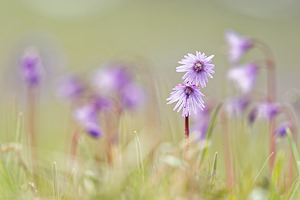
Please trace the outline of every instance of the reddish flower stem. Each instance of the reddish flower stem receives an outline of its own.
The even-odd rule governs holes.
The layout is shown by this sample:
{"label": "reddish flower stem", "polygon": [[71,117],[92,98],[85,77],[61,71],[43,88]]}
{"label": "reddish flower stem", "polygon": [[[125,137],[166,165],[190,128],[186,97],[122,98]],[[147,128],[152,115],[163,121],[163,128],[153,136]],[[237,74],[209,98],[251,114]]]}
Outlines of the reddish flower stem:
{"label": "reddish flower stem", "polygon": [[[254,40],[257,47],[261,50],[265,57],[265,61],[267,68],[267,101],[270,103],[276,102],[276,70],[273,55],[271,50],[269,46],[263,42],[259,40]],[[269,150],[270,154],[275,154],[269,160],[271,172],[273,169],[276,156],[276,140],[274,131],[276,122],[274,118],[272,118],[269,123]]]}
{"label": "reddish flower stem", "polygon": [[185,119],[185,145],[184,154],[184,158],[186,159],[189,147],[189,116],[186,116]]}
{"label": "reddish flower stem", "polygon": [[69,167],[70,165],[70,170],[71,172],[74,166],[74,162],[76,158],[77,152],[78,143],[81,135],[80,134],[80,129],[78,128],[77,127],[74,131],[72,138],[71,147],[70,154],[70,158],[69,163],[70,161]]}

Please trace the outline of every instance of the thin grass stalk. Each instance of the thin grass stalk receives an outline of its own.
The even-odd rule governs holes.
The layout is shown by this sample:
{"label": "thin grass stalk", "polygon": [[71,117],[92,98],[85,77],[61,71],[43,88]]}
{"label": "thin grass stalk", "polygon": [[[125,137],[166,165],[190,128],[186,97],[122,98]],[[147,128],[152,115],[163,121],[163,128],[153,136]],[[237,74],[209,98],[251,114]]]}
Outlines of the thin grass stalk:
{"label": "thin grass stalk", "polygon": [[53,198],[54,200],[58,200],[59,199],[58,196],[59,195],[58,191],[57,176],[57,171],[56,162],[53,162]]}
{"label": "thin grass stalk", "polygon": [[223,128],[223,132],[224,130],[223,137],[223,146],[225,155],[226,169],[227,185],[230,186],[234,184],[233,178],[232,163],[230,149],[230,145],[228,127],[228,122],[226,117],[223,123],[222,122]]}
{"label": "thin grass stalk", "polygon": [[292,135],[290,129],[285,130],[287,131],[287,134],[290,145],[291,150],[293,154],[293,157],[295,162],[295,166],[297,170],[298,178],[300,175],[300,159],[298,151],[295,143],[292,137]]}
{"label": "thin grass stalk", "polygon": [[144,171],[143,158],[141,146],[140,141],[138,135],[136,131],[134,131],[135,139],[136,146],[137,158],[138,166],[140,173],[142,177],[143,182],[144,180]]}
{"label": "thin grass stalk", "polygon": [[220,110],[223,104],[221,103],[220,102],[215,110],[210,122],[209,126],[207,130],[205,141],[205,145],[203,149],[199,154],[196,165],[197,167],[197,169],[199,169],[203,162],[207,154],[209,141],[211,137],[212,131],[214,126]]}
{"label": "thin grass stalk", "polygon": [[16,136],[16,141],[17,143],[21,143],[21,134],[23,127],[23,113],[21,112],[19,112],[17,121]]}
{"label": "thin grass stalk", "polygon": [[258,178],[261,174],[265,168],[267,164],[271,158],[274,154],[273,151],[267,158],[265,161],[263,165],[253,180],[253,184],[255,184]]}
{"label": "thin grass stalk", "polygon": [[27,96],[28,122],[28,129],[29,133],[28,135],[30,143],[31,151],[31,158],[33,173],[33,178],[34,182],[38,185],[38,177],[37,179],[38,171],[38,161],[37,142],[37,135],[36,130],[37,126],[36,123],[37,103],[37,92],[38,92],[37,88],[28,88],[27,92]]}
{"label": "thin grass stalk", "polygon": [[216,176],[217,164],[218,152],[215,152],[214,159],[211,171],[211,184],[213,185],[215,182]]}

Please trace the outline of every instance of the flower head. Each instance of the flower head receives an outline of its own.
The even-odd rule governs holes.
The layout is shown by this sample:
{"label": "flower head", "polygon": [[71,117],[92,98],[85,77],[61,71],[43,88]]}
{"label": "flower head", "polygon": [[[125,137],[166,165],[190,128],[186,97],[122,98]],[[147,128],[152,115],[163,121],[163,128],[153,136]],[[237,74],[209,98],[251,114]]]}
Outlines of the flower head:
{"label": "flower head", "polygon": [[175,110],[178,108],[177,112],[178,112],[182,109],[183,109],[182,116],[185,117],[189,116],[192,110],[196,113],[197,113],[197,109],[202,109],[206,106],[204,106],[204,102],[202,98],[204,95],[199,91],[199,87],[198,86],[187,83],[188,84],[180,84],[176,86],[173,88],[174,92],[171,92],[170,97],[165,100],[170,101],[166,104],[171,104],[177,101],[178,101],[173,110]]}
{"label": "flower head", "polygon": [[230,117],[236,116],[240,118],[243,114],[249,103],[249,99],[245,97],[232,97],[227,99],[225,104],[225,108],[227,112]]}
{"label": "flower head", "polygon": [[227,75],[228,79],[234,82],[236,87],[241,90],[244,94],[251,92],[254,86],[256,78],[258,71],[258,66],[254,63],[250,63],[232,69],[230,70],[229,71]]}
{"label": "flower head", "polygon": [[22,57],[21,62],[21,74],[22,78],[29,87],[37,86],[39,83],[42,76],[42,66],[40,57],[38,51],[34,48],[30,48],[26,50]]}
{"label": "flower head", "polygon": [[118,92],[126,85],[131,82],[131,76],[128,71],[124,66],[120,65],[115,65],[111,65],[105,66],[99,69],[95,72],[94,81],[94,85],[104,93],[109,94]]}
{"label": "flower head", "polygon": [[262,102],[257,105],[257,106],[253,108],[249,115],[249,119],[250,123],[253,123],[258,117],[258,119],[262,119],[269,120],[276,116],[280,111],[280,107],[278,104],[274,103],[264,102]]}
{"label": "flower head", "polygon": [[176,68],[177,73],[178,72],[186,72],[186,73],[182,78],[186,84],[187,83],[197,85],[201,84],[202,88],[206,86],[206,82],[208,82],[208,78],[206,77],[213,78],[212,74],[216,73],[211,69],[215,68],[213,64],[211,64],[211,59],[215,56],[213,55],[212,55],[208,57],[203,53],[196,51],[196,55],[190,54],[186,55],[181,61],[177,62],[182,65]]}
{"label": "flower head", "polygon": [[277,135],[281,137],[285,136],[287,133],[287,129],[291,129],[291,124],[287,122],[285,122],[281,124],[275,129],[276,136]]}
{"label": "flower head", "polygon": [[61,97],[68,99],[75,100],[79,98],[82,94],[84,90],[84,87],[82,83],[77,77],[69,76],[70,77],[65,77],[65,78],[61,80],[58,90],[58,95]]}
{"label": "flower head", "polygon": [[230,30],[225,33],[225,39],[229,46],[229,52],[228,57],[230,62],[236,63],[240,61],[240,60],[243,56],[247,50],[253,46],[253,41],[249,38],[242,36],[236,33],[235,31]]}
{"label": "flower head", "polygon": [[94,107],[89,105],[85,105],[77,109],[73,114],[74,119],[79,123],[84,130],[92,136],[96,138],[100,137],[102,135],[102,131],[99,125],[98,124],[98,115],[97,111]]}
{"label": "flower head", "polygon": [[138,85],[134,83],[129,83],[131,84],[127,84],[121,91],[121,101],[123,105],[124,106],[129,109],[133,109],[140,105],[144,102],[145,98],[145,94],[141,87]]}

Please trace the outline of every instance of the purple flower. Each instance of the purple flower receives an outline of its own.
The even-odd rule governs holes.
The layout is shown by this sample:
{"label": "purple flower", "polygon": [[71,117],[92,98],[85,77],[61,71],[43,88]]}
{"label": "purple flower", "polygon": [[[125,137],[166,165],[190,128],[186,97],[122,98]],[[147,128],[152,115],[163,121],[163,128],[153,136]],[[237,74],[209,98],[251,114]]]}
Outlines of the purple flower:
{"label": "purple flower", "polygon": [[30,48],[26,50],[22,57],[20,65],[21,65],[21,74],[22,78],[29,87],[37,86],[39,83],[41,79],[42,75],[42,66],[40,57],[38,51],[34,48]]}
{"label": "purple flower", "polygon": [[235,116],[241,118],[245,110],[249,103],[249,99],[245,97],[230,97],[232,98],[228,98],[225,103],[225,109],[229,116],[231,117]]}
{"label": "purple flower", "polygon": [[234,82],[237,88],[239,88],[244,94],[247,93],[251,92],[252,88],[253,89],[258,71],[258,66],[254,63],[248,63],[250,64],[246,64],[239,67],[234,68],[230,70],[229,71],[227,75],[228,79]]}
{"label": "purple flower", "polygon": [[119,92],[123,87],[131,82],[131,76],[128,71],[124,66],[120,65],[115,65],[111,64],[111,65],[106,66],[99,69],[95,72],[94,81],[94,85],[102,92],[108,94]]}
{"label": "purple flower", "polygon": [[102,111],[107,111],[111,109],[112,107],[112,99],[110,99],[110,98],[97,95],[95,95],[91,97],[90,102],[90,103],[97,112]]}
{"label": "purple flower", "polygon": [[84,87],[82,83],[78,78],[71,76],[67,77],[66,77],[62,80],[61,81],[58,90],[58,95],[61,97],[66,98],[71,100],[75,100],[79,98],[82,94],[84,90]]}
{"label": "purple flower", "polygon": [[189,116],[192,109],[195,113],[197,113],[197,109],[202,109],[206,106],[204,106],[204,102],[202,98],[204,96],[200,91],[198,86],[190,84],[186,83],[188,84],[180,84],[176,86],[173,88],[174,92],[171,92],[170,97],[165,100],[170,101],[166,104],[171,104],[177,101],[178,101],[173,110],[176,110],[178,107],[178,112],[182,109],[183,109],[182,116],[185,117]]}
{"label": "purple flower", "polygon": [[242,36],[236,33],[235,31],[230,30],[225,33],[225,39],[229,46],[229,53],[228,57],[230,62],[236,63],[240,61],[240,60],[243,56],[247,50],[253,46],[253,41],[249,38]]}
{"label": "purple flower", "polygon": [[277,135],[281,137],[285,136],[287,133],[287,129],[291,129],[291,124],[287,122],[285,122],[281,124],[275,129],[276,136]]}
{"label": "purple flower", "polygon": [[277,104],[276,103],[262,102],[263,103],[259,103],[256,107],[254,107],[250,113],[248,120],[252,123],[258,118],[258,119],[262,119],[269,120],[276,116],[280,111],[280,106]]}
{"label": "purple flower", "polygon": [[145,99],[145,94],[143,90],[139,85],[132,83],[131,84],[127,84],[121,91],[121,101],[122,103],[126,108],[133,109],[143,103]]}
{"label": "purple flower", "polygon": [[92,136],[96,138],[100,137],[102,135],[102,131],[99,125],[98,124],[98,113],[96,109],[92,106],[88,105],[86,105],[77,109],[73,114],[74,119],[78,122],[83,129]]}
{"label": "purple flower", "polygon": [[208,78],[207,77],[213,78],[212,74],[216,73],[211,69],[215,68],[213,64],[211,64],[211,59],[215,56],[213,55],[212,55],[208,57],[203,53],[196,51],[196,55],[190,54],[186,55],[181,61],[177,62],[182,65],[176,68],[177,73],[178,72],[186,72],[186,73],[182,78],[186,84],[187,83],[198,85],[201,84],[202,88],[206,86],[206,82],[208,82]]}

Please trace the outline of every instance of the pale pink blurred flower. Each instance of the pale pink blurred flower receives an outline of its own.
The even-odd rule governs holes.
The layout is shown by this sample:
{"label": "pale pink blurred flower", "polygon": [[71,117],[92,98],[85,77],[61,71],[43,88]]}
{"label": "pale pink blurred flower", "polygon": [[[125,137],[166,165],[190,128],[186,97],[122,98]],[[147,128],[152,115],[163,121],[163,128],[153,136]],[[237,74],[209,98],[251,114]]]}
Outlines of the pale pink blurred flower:
{"label": "pale pink blurred flower", "polygon": [[248,98],[243,96],[244,97],[231,97],[226,99],[225,105],[225,109],[229,117],[236,117],[240,118],[242,117],[245,110],[249,104],[249,100]]}
{"label": "pale pink blurred flower", "polygon": [[75,110],[73,114],[74,119],[78,122],[83,129],[93,137],[97,138],[102,136],[102,132],[101,128],[98,124],[98,111],[93,106],[89,105],[85,105]]}
{"label": "pale pink blurred flower", "polygon": [[82,94],[84,91],[84,86],[80,79],[74,76],[67,76],[60,80],[59,86],[57,92],[60,97],[72,100],[73,101],[78,100],[78,99]]}
{"label": "pale pink blurred flower", "polygon": [[249,115],[249,121],[252,123],[257,119],[271,120],[274,117],[280,112],[280,105],[276,103],[262,102],[260,103],[258,103],[252,110]]}
{"label": "pale pink blurred flower", "polygon": [[226,41],[228,44],[229,48],[228,57],[229,61],[235,63],[239,62],[247,50],[253,46],[253,41],[249,38],[239,35],[239,34],[232,30],[230,30],[225,33],[225,37]]}
{"label": "pale pink blurred flower", "polygon": [[234,83],[237,88],[243,93],[246,94],[252,91],[253,88],[255,83],[256,77],[258,73],[258,68],[257,64],[253,63],[249,63],[241,66],[230,69],[227,75],[227,78]]}

